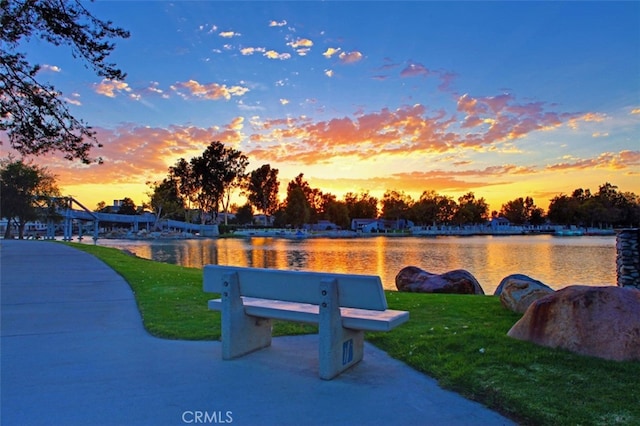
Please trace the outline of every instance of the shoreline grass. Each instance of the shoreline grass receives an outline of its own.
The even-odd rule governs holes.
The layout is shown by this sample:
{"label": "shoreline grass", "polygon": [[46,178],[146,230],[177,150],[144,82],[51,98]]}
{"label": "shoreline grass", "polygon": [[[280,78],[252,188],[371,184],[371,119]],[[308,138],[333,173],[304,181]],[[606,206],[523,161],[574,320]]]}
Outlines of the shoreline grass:
{"label": "shoreline grass", "polygon": [[[389,308],[410,311],[411,321],[387,333],[367,333],[366,339],[395,358],[436,379],[442,387],[479,402],[524,425],[640,425],[640,406],[636,397],[640,380],[640,362],[617,362],[582,356],[565,351],[546,348],[509,338],[506,333],[520,316],[503,308],[496,296],[481,296],[405,293],[386,291]],[[213,295],[202,292],[202,270],[151,261],[126,254],[118,249],[74,243],[64,243],[95,256],[119,273],[130,285],[135,295],[145,328],[153,335],[162,338],[192,340],[215,340],[220,338],[220,313],[207,311],[207,302]],[[317,327],[293,323],[275,322],[274,336],[317,332]]]}

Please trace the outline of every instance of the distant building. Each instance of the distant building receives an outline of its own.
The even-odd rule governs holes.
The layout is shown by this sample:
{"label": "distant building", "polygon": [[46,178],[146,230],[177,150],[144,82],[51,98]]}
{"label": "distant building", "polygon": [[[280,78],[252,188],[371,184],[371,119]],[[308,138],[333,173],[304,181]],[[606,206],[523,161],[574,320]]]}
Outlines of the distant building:
{"label": "distant building", "polygon": [[225,222],[225,216],[228,222],[235,220],[236,216],[235,214],[231,213],[229,213],[219,212],[217,216],[216,222],[218,225],[226,223]]}
{"label": "distant building", "polygon": [[384,229],[384,221],[380,219],[362,218],[358,219],[352,219],[351,224],[351,228],[353,231],[368,232],[376,231]]}
{"label": "distant building", "polygon": [[393,231],[397,230],[408,229],[414,226],[413,222],[405,219],[392,220],[378,219],[352,219],[351,225],[351,229],[355,231],[366,232]]}
{"label": "distant building", "polygon": [[500,217],[493,217],[490,221],[489,226],[494,230],[504,229],[509,227],[510,225],[511,227],[511,222],[503,216],[498,216]]}
{"label": "distant building", "polygon": [[324,231],[339,230],[340,228],[339,226],[332,222],[327,220],[320,220],[315,224],[305,225],[305,229],[308,229],[312,231]]}
{"label": "distant building", "polygon": [[272,216],[268,216],[264,214],[258,214],[253,216],[253,221],[255,225],[262,226],[273,226],[274,221],[274,217]]}

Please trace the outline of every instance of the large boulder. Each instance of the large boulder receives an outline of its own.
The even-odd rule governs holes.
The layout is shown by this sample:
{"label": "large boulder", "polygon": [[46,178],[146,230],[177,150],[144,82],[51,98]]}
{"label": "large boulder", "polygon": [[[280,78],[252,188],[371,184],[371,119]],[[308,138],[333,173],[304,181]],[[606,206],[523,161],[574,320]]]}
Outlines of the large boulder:
{"label": "large boulder", "polygon": [[546,296],[532,303],[523,316],[509,331],[508,335],[517,339],[530,341],[543,346],[566,349],[581,354],[612,360],[640,360],[640,290],[612,286],[606,287],[570,286]]}
{"label": "large boulder", "polygon": [[533,302],[555,291],[553,289],[539,281],[522,274],[513,274],[504,278],[500,283],[494,294],[500,296],[500,300],[503,306],[512,311],[519,313],[524,313]]}
{"label": "large boulder", "polygon": [[481,286],[472,274],[465,270],[455,270],[440,274],[434,274],[423,270],[414,266],[407,266],[400,271],[395,277],[397,290],[404,292],[439,293],[474,294],[485,294]]}

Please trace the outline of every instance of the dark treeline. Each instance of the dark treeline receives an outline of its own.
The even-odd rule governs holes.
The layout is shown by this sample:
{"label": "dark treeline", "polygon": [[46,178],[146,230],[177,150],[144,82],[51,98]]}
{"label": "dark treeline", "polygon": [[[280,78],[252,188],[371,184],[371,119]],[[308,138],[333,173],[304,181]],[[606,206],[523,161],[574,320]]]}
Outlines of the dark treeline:
{"label": "dark treeline", "polygon": [[[315,224],[323,220],[329,221],[344,229],[350,229],[352,219],[383,219],[418,225],[459,225],[482,224],[494,217],[503,217],[515,225],[539,225],[547,223],[602,228],[640,226],[640,197],[630,192],[622,192],[612,183],[603,183],[594,194],[588,189],[577,188],[571,195],[560,194],[551,199],[548,211],[538,208],[531,196],[518,197],[504,204],[499,211],[490,211],[485,199],[470,192],[456,199],[427,189],[416,199],[400,190],[387,190],[380,199],[366,191],[346,193],[341,199],[311,186],[301,173],[287,184],[285,200],[280,201],[278,197],[280,188],[279,171],[268,164],[247,172],[248,158],[239,151],[226,147],[221,142],[212,142],[202,154],[188,161],[182,158],[169,168],[167,176],[161,181],[150,183],[149,201],[137,207],[131,198],[126,197],[121,200],[117,210],[121,214],[138,214],[147,209],[154,212],[158,224],[162,218],[204,223],[217,223],[219,212],[234,212],[233,220],[224,214],[225,223],[244,225],[256,224],[298,228],[305,224]],[[16,228],[22,236],[27,222],[51,216],[56,207],[51,202],[61,196],[54,177],[45,169],[33,164],[10,158],[0,161],[0,216]],[[229,205],[233,192],[242,194],[247,200],[243,206]],[[97,205],[96,211],[109,212],[113,209],[102,202]],[[257,223],[256,212],[265,215]]]}
{"label": "dark treeline", "polygon": [[[212,142],[202,155],[187,161],[181,157],[170,169],[167,177],[160,182],[150,183],[151,189],[149,206],[159,218],[172,218],[203,223],[216,221],[221,209],[226,222],[230,210],[236,214],[233,222],[242,225],[252,224],[255,213],[261,213],[272,220],[266,221],[277,227],[300,227],[304,224],[314,224],[321,220],[329,221],[345,229],[350,228],[351,219],[378,218],[401,221],[410,221],[417,225],[456,225],[481,224],[494,217],[502,216],[515,225],[540,225],[548,222],[561,225],[574,225],[605,228],[640,225],[640,198],[633,193],[619,191],[615,185],[606,182],[593,194],[587,189],[577,189],[570,195],[559,194],[552,199],[547,212],[537,206],[531,196],[519,197],[504,204],[499,211],[490,211],[485,199],[470,192],[457,199],[426,189],[417,200],[400,190],[387,190],[380,200],[366,191],[346,193],[342,199],[311,186],[301,173],[288,183],[284,201],[278,199],[280,184],[277,170],[266,164],[250,172],[246,171],[248,161],[245,155],[218,142]],[[246,205],[230,207],[231,194],[237,190],[247,198]]]}

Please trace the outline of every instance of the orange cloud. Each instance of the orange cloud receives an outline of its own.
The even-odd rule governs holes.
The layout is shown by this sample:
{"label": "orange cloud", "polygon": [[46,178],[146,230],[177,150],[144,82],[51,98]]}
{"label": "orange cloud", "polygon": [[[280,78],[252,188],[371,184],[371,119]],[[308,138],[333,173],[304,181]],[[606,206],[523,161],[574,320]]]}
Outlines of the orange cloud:
{"label": "orange cloud", "polygon": [[588,113],[584,114],[575,117],[569,120],[567,124],[572,130],[577,130],[579,126],[579,122],[602,122],[608,117],[604,114],[596,113]]}
{"label": "orange cloud", "polygon": [[288,53],[279,53],[273,50],[269,50],[264,53],[263,56],[267,57],[269,59],[273,59],[286,60],[291,58],[291,55]]}
{"label": "orange cloud", "polygon": [[288,45],[295,49],[301,48],[312,47],[314,43],[313,42],[312,40],[303,38],[301,40],[300,38],[296,40],[288,43],[286,44]]}
{"label": "orange cloud", "polygon": [[121,91],[130,92],[132,90],[127,83],[121,81],[104,79],[99,83],[94,85],[94,89],[96,93],[112,98],[116,96],[116,92],[123,92]]}
{"label": "orange cloud", "polygon": [[255,53],[262,53],[266,52],[266,49],[262,47],[247,47],[245,48],[241,48],[240,51],[243,56],[253,55]]}
{"label": "orange cloud", "polygon": [[184,98],[188,98],[192,96],[199,98],[212,100],[223,99],[229,100],[233,96],[241,96],[248,92],[248,88],[240,86],[233,86],[229,87],[225,85],[221,85],[216,83],[202,84],[194,80],[188,80],[190,81],[177,83],[170,87]]}
{"label": "orange cloud", "polygon": [[635,151],[625,150],[618,153],[604,152],[597,157],[585,159],[578,159],[572,162],[557,163],[546,167],[547,170],[556,171],[567,171],[579,169],[607,169],[618,170],[640,165],[640,151]]}
{"label": "orange cloud", "polygon": [[286,44],[295,49],[299,56],[305,56],[309,52],[311,48],[314,44],[312,40],[303,38],[299,38],[294,41],[289,42]]}
{"label": "orange cloud", "polygon": [[510,94],[504,94],[496,96],[475,98],[465,93],[457,99],[457,111],[467,114],[460,125],[464,129],[474,129],[466,134],[461,141],[462,145],[468,147],[478,147],[521,138],[532,132],[540,130],[548,130],[556,128],[565,122],[571,122],[580,119],[580,115],[573,113],[559,113],[551,111],[545,111],[545,105],[541,102],[535,102],[524,104],[517,104],[514,97]]}
{"label": "orange cloud", "polygon": [[341,48],[335,48],[329,47],[322,55],[329,59],[330,58],[341,51]]}
{"label": "orange cloud", "polygon": [[67,185],[92,184],[119,184],[140,183],[166,176],[168,167],[181,157],[189,159],[202,153],[212,141],[220,141],[226,144],[237,146],[244,138],[241,132],[244,119],[238,116],[225,127],[202,128],[191,126],[171,126],[167,128],[157,128],[127,124],[111,129],[96,128],[97,136],[103,147],[93,149],[92,155],[102,157],[104,164],[83,165],[76,163],[72,163],[55,156],[43,157],[52,173],[58,176],[59,181]]}
{"label": "orange cloud", "polygon": [[345,64],[349,64],[354,63],[360,61],[363,57],[362,53],[357,51],[352,51],[354,52],[343,52],[339,54],[339,58],[341,62]]}
{"label": "orange cloud", "polygon": [[[466,94],[458,98],[458,111],[465,112],[466,116],[461,121],[456,115],[441,111],[430,112],[422,105],[407,106],[393,110],[386,109],[376,112],[315,122],[290,119],[285,121],[273,120],[262,122],[256,130],[260,135],[254,138],[262,143],[262,149],[254,154],[264,160],[283,160],[309,164],[319,161],[328,161],[335,156],[352,156],[362,158],[386,154],[403,155],[409,152],[416,154],[455,152],[460,149],[507,149],[514,153],[514,146],[511,141],[526,136],[535,131],[552,129],[577,116],[577,114],[546,111],[542,103],[517,104],[511,94],[482,98],[474,98]],[[278,149],[280,144],[287,144],[287,150]]]}

